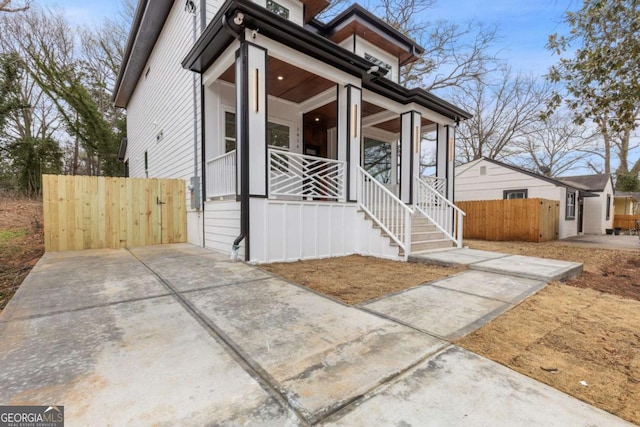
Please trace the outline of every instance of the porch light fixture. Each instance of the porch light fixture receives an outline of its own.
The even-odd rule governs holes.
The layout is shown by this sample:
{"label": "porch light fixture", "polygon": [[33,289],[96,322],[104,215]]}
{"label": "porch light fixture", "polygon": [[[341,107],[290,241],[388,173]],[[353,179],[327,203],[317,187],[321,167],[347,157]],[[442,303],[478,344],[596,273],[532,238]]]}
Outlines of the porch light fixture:
{"label": "porch light fixture", "polygon": [[448,145],[449,150],[448,154],[448,158],[449,162],[453,162],[454,160],[454,151],[455,153],[454,139],[451,135],[449,138]]}
{"label": "porch light fixture", "polygon": [[318,118],[317,116],[315,119],[315,122],[319,122],[320,120],[319,116]]}
{"label": "porch light fixture", "polygon": [[254,74],[254,82],[255,102],[255,113],[259,112],[259,70],[260,69],[256,68]]}
{"label": "porch light fixture", "polygon": [[358,137],[358,127],[357,123],[358,119],[358,105],[354,104],[352,107],[352,123],[353,137],[356,138]]}
{"label": "porch light fixture", "polygon": [[277,80],[281,81],[285,78],[283,76],[277,76]]}

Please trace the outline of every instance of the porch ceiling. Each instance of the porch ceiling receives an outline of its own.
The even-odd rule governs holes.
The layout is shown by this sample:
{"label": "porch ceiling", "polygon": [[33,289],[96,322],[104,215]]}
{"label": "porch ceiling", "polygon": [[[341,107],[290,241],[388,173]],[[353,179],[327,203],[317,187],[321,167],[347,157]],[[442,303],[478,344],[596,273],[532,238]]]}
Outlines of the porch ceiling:
{"label": "porch ceiling", "polygon": [[[267,84],[268,94],[295,103],[300,103],[335,86],[335,83],[324,78],[275,58],[269,56],[268,61]],[[231,65],[220,77],[220,79],[231,83],[235,83],[235,66]]]}
{"label": "porch ceiling", "polygon": [[366,101],[362,101],[362,118],[381,112],[386,110],[384,108]]}
{"label": "porch ceiling", "polygon": [[[391,120],[377,124],[373,126],[386,131],[394,133],[399,133],[401,130],[401,123],[400,116]],[[421,128],[435,123],[423,117],[421,120]]]}
{"label": "porch ceiling", "polygon": [[316,123],[326,129],[332,128],[337,126],[337,101],[332,101],[332,102],[308,112],[305,115],[305,120],[310,120],[310,123]]}

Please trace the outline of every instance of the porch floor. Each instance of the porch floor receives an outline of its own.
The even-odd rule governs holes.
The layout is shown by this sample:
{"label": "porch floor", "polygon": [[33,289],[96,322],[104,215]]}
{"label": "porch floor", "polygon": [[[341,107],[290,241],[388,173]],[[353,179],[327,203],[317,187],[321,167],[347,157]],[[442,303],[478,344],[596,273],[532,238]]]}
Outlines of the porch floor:
{"label": "porch floor", "polygon": [[[0,401],[10,404],[63,404],[68,424],[90,424],[99,412],[103,424],[264,425],[423,425],[426,419],[432,425],[565,425],[569,424],[628,425],[624,421],[540,383],[462,349],[424,330],[370,312],[373,306],[361,308],[346,306],[245,264],[229,262],[228,257],[185,244],[141,248],[45,254],[0,317],[0,383]],[[485,278],[474,282],[475,297],[509,303],[535,290],[541,283],[518,278],[497,282],[487,273],[471,271]],[[450,291],[459,306],[459,296],[472,294],[463,275],[443,283],[422,285],[414,290],[434,288],[438,292]],[[473,322],[485,315],[478,313],[464,320]]]}

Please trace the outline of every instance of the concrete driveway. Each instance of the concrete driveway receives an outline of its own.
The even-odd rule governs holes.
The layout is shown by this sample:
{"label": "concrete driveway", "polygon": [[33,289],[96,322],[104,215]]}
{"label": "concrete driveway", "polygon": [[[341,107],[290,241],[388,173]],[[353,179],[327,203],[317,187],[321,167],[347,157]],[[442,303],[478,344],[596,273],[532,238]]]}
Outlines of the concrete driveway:
{"label": "concrete driveway", "polygon": [[582,235],[560,240],[560,242],[585,247],[594,247],[608,249],[612,249],[633,250],[640,251],[640,240],[639,236],[625,235]]}
{"label": "concrete driveway", "polygon": [[[449,343],[444,332],[438,338],[415,314],[406,322],[395,321],[387,312],[392,305],[357,308],[344,305],[242,263],[232,263],[225,257],[191,245],[181,244],[117,250],[100,250],[45,254],[0,317],[0,404],[64,404],[67,425],[312,425],[556,425],[627,425],[624,421]],[[510,304],[517,292],[509,294],[506,281],[482,294]],[[447,291],[468,293],[460,283],[450,282]],[[492,295],[503,288],[507,295]]]}

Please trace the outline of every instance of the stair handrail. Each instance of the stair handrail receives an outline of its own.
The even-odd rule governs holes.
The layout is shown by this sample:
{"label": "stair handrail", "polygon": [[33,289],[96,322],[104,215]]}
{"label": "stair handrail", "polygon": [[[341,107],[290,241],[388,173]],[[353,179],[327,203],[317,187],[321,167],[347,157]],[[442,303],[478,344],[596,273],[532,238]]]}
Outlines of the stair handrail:
{"label": "stair handrail", "polygon": [[[358,166],[358,175],[357,186],[358,190],[357,197],[359,208],[363,210],[372,220],[376,224],[403,250],[405,259],[407,258],[411,247],[411,217],[414,211],[403,202],[393,193],[360,166]],[[372,198],[378,202],[382,202],[384,211],[387,215],[391,212],[391,222],[387,216],[386,220],[375,213],[379,208],[372,203]],[[369,188],[364,187],[366,183],[374,184]],[[394,215],[394,209],[403,215]]]}
{"label": "stair handrail", "polygon": [[[457,247],[461,248],[463,240],[463,223],[465,215],[467,214],[418,176],[416,176],[416,202],[414,206],[417,211],[427,218],[448,238],[456,243]],[[442,209],[435,210],[435,202],[430,208],[426,200],[421,199],[424,190],[434,200],[445,207],[444,213]],[[457,220],[455,224],[449,221],[455,215]]]}

